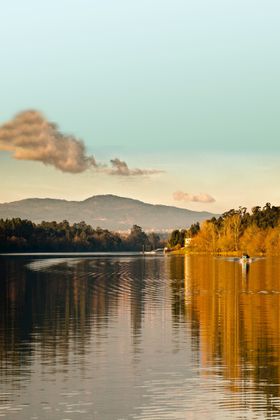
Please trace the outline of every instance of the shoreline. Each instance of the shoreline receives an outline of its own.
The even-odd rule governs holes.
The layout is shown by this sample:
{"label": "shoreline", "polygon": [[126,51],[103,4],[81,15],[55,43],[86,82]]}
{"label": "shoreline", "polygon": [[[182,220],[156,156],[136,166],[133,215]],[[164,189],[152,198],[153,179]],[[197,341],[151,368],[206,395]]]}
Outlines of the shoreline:
{"label": "shoreline", "polygon": [[[216,252],[198,251],[194,251],[188,250],[185,248],[181,248],[177,250],[171,250],[166,252],[166,255],[203,255],[214,256],[233,257],[237,257],[241,258],[243,253],[240,251],[222,251]],[[273,256],[280,256],[279,254],[274,254],[256,253],[250,256],[252,257],[256,257]]]}

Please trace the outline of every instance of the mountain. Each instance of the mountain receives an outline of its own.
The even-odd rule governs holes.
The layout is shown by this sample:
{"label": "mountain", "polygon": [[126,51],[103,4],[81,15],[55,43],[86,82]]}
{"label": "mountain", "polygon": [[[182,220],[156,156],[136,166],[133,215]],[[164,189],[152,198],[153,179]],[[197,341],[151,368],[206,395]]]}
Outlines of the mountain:
{"label": "mountain", "polygon": [[154,205],[128,198],[119,197],[114,195],[98,195],[89,198],[83,201],[69,201],[57,199],[45,199],[31,198],[13,202],[0,204],[0,218],[19,218],[31,220],[36,223],[43,221],[58,221],[67,220],[71,223],[83,221],[95,227],[106,228],[110,230],[124,231],[130,229],[134,223],[146,230],[171,230],[177,228],[185,228],[198,221],[199,222],[217,215],[206,212],[200,212],[183,209],[171,206],[159,205]]}

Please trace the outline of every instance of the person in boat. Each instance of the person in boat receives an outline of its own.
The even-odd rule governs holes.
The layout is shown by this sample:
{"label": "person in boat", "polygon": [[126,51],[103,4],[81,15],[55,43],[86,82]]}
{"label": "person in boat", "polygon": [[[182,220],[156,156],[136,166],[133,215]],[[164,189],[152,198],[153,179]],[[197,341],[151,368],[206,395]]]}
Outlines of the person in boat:
{"label": "person in boat", "polygon": [[251,260],[250,256],[246,253],[242,254],[242,256],[240,260],[240,262],[244,263],[248,264],[247,263],[251,262]]}

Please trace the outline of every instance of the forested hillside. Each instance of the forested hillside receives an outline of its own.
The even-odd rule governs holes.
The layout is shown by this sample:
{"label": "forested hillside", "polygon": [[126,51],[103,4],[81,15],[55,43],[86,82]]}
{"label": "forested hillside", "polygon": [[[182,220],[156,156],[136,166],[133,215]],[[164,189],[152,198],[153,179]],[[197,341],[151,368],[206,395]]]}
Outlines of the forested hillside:
{"label": "forested hillside", "polygon": [[185,238],[191,239],[187,248],[191,251],[216,253],[223,252],[245,252],[251,255],[256,254],[267,254],[276,255],[280,254],[280,207],[268,203],[262,208],[258,206],[253,207],[249,213],[246,208],[242,207],[236,210],[232,209],[224,213],[218,218],[214,217],[200,224],[192,225],[190,229],[178,231],[178,230],[173,231],[169,240],[169,246],[172,248],[179,248],[185,245]]}

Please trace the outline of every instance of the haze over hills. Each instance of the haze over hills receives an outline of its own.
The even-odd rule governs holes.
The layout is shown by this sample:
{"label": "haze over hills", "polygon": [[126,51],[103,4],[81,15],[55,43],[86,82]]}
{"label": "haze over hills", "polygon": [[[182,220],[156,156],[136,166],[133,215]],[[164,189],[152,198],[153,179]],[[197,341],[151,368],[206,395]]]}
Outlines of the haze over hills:
{"label": "haze over hills", "polygon": [[162,231],[188,227],[193,223],[202,221],[218,215],[207,212],[199,212],[170,206],[149,204],[138,200],[111,195],[97,195],[81,201],[70,201],[58,199],[48,199],[31,198],[13,202],[0,204],[0,218],[15,218],[17,217],[30,220],[36,223],[43,221],[57,221],[68,220],[71,224],[77,222],[84,221],[94,227],[99,227],[117,231],[124,231],[130,229],[133,224],[137,224],[147,231],[150,230]]}

